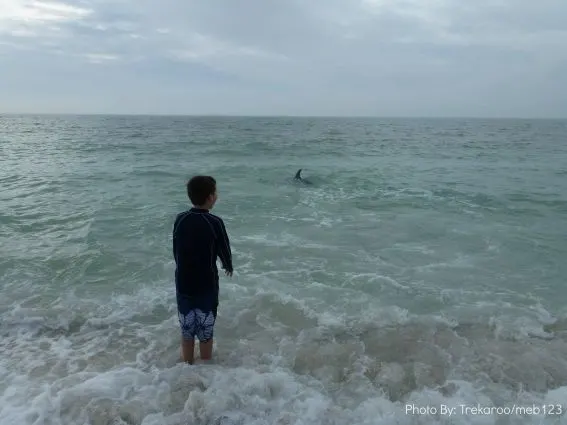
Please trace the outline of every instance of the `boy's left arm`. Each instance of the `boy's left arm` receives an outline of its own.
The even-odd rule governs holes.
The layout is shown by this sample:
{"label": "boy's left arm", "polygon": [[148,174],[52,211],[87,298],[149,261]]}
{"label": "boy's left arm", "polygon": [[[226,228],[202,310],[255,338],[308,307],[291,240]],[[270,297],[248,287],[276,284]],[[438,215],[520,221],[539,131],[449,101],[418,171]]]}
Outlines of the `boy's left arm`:
{"label": "boy's left arm", "polygon": [[176,261],[177,258],[176,253],[177,250],[176,248],[177,237],[176,232],[179,219],[179,217],[176,217],[176,218],[173,225],[172,234],[172,249],[173,257]]}

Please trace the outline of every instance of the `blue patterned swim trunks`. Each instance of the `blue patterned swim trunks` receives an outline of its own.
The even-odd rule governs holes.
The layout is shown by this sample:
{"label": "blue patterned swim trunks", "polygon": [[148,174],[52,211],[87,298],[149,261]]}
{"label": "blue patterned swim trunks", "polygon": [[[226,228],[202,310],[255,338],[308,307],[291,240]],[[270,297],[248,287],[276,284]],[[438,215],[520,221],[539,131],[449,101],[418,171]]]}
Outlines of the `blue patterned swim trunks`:
{"label": "blue patterned swim trunks", "polygon": [[199,309],[193,309],[186,314],[178,313],[179,321],[184,339],[191,340],[196,337],[203,343],[208,341],[213,338],[216,315],[213,311],[204,312]]}
{"label": "blue patterned swim trunks", "polygon": [[197,337],[201,343],[207,342],[213,338],[214,330],[214,326],[216,321],[217,311],[217,306],[216,302],[201,302],[197,303],[183,296],[178,294],[177,298],[178,310],[178,318],[183,338],[187,340],[193,340]]}

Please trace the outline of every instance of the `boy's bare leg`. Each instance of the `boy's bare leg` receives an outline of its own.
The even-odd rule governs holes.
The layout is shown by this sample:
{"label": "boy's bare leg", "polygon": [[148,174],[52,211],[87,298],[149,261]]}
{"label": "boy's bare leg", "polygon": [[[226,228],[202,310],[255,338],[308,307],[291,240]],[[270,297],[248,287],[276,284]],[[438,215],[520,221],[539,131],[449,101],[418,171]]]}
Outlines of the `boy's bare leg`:
{"label": "boy's bare leg", "polygon": [[203,360],[211,360],[212,358],[213,344],[213,340],[212,338],[206,342],[200,342],[199,346],[200,350],[200,358]]}
{"label": "boy's bare leg", "polygon": [[194,363],[194,339],[189,340],[182,337],[181,340],[181,348],[182,360],[187,363],[192,364]]}

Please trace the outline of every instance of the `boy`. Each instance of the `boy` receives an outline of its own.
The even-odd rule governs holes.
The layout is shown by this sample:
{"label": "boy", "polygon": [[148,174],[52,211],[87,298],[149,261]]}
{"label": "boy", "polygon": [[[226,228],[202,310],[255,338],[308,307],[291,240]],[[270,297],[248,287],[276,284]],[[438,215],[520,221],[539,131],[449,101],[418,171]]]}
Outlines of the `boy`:
{"label": "boy", "polygon": [[182,333],[181,349],[183,361],[192,364],[194,360],[194,337],[199,339],[200,355],[203,360],[212,359],[213,339],[213,332],[219,300],[219,279],[216,261],[218,256],[227,275],[232,276],[233,270],[231,250],[228,236],[222,219],[209,212],[217,201],[216,180],[209,176],[193,176],[187,184],[187,194],[194,207],[177,215],[173,228],[173,253],[176,263],[175,278],[178,315]]}

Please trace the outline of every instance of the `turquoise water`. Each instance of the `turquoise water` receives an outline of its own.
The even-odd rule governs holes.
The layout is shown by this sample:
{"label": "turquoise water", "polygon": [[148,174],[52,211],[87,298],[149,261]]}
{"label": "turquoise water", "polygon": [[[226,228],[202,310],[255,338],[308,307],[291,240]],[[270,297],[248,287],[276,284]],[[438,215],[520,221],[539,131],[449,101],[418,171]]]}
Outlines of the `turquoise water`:
{"label": "turquoise water", "polygon": [[[0,424],[317,424],[567,423],[567,416],[461,414],[460,406],[555,406],[567,410],[567,143],[567,121],[267,118],[3,116],[0,125]],[[221,298],[213,364],[187,366],[179,363],[179,342],[174,293],[171,230],[175,214],[189,207],[183,183],[194,173],[212,174],[218,180],[219,200],[214,212],[224,218],[233,248],[235,275],[221,278]],[[442,404],[458,408],[453,417],[407,412],[406,406],[441,408]],[[291,179],[299,167],[314,184],[304,187]]]}

